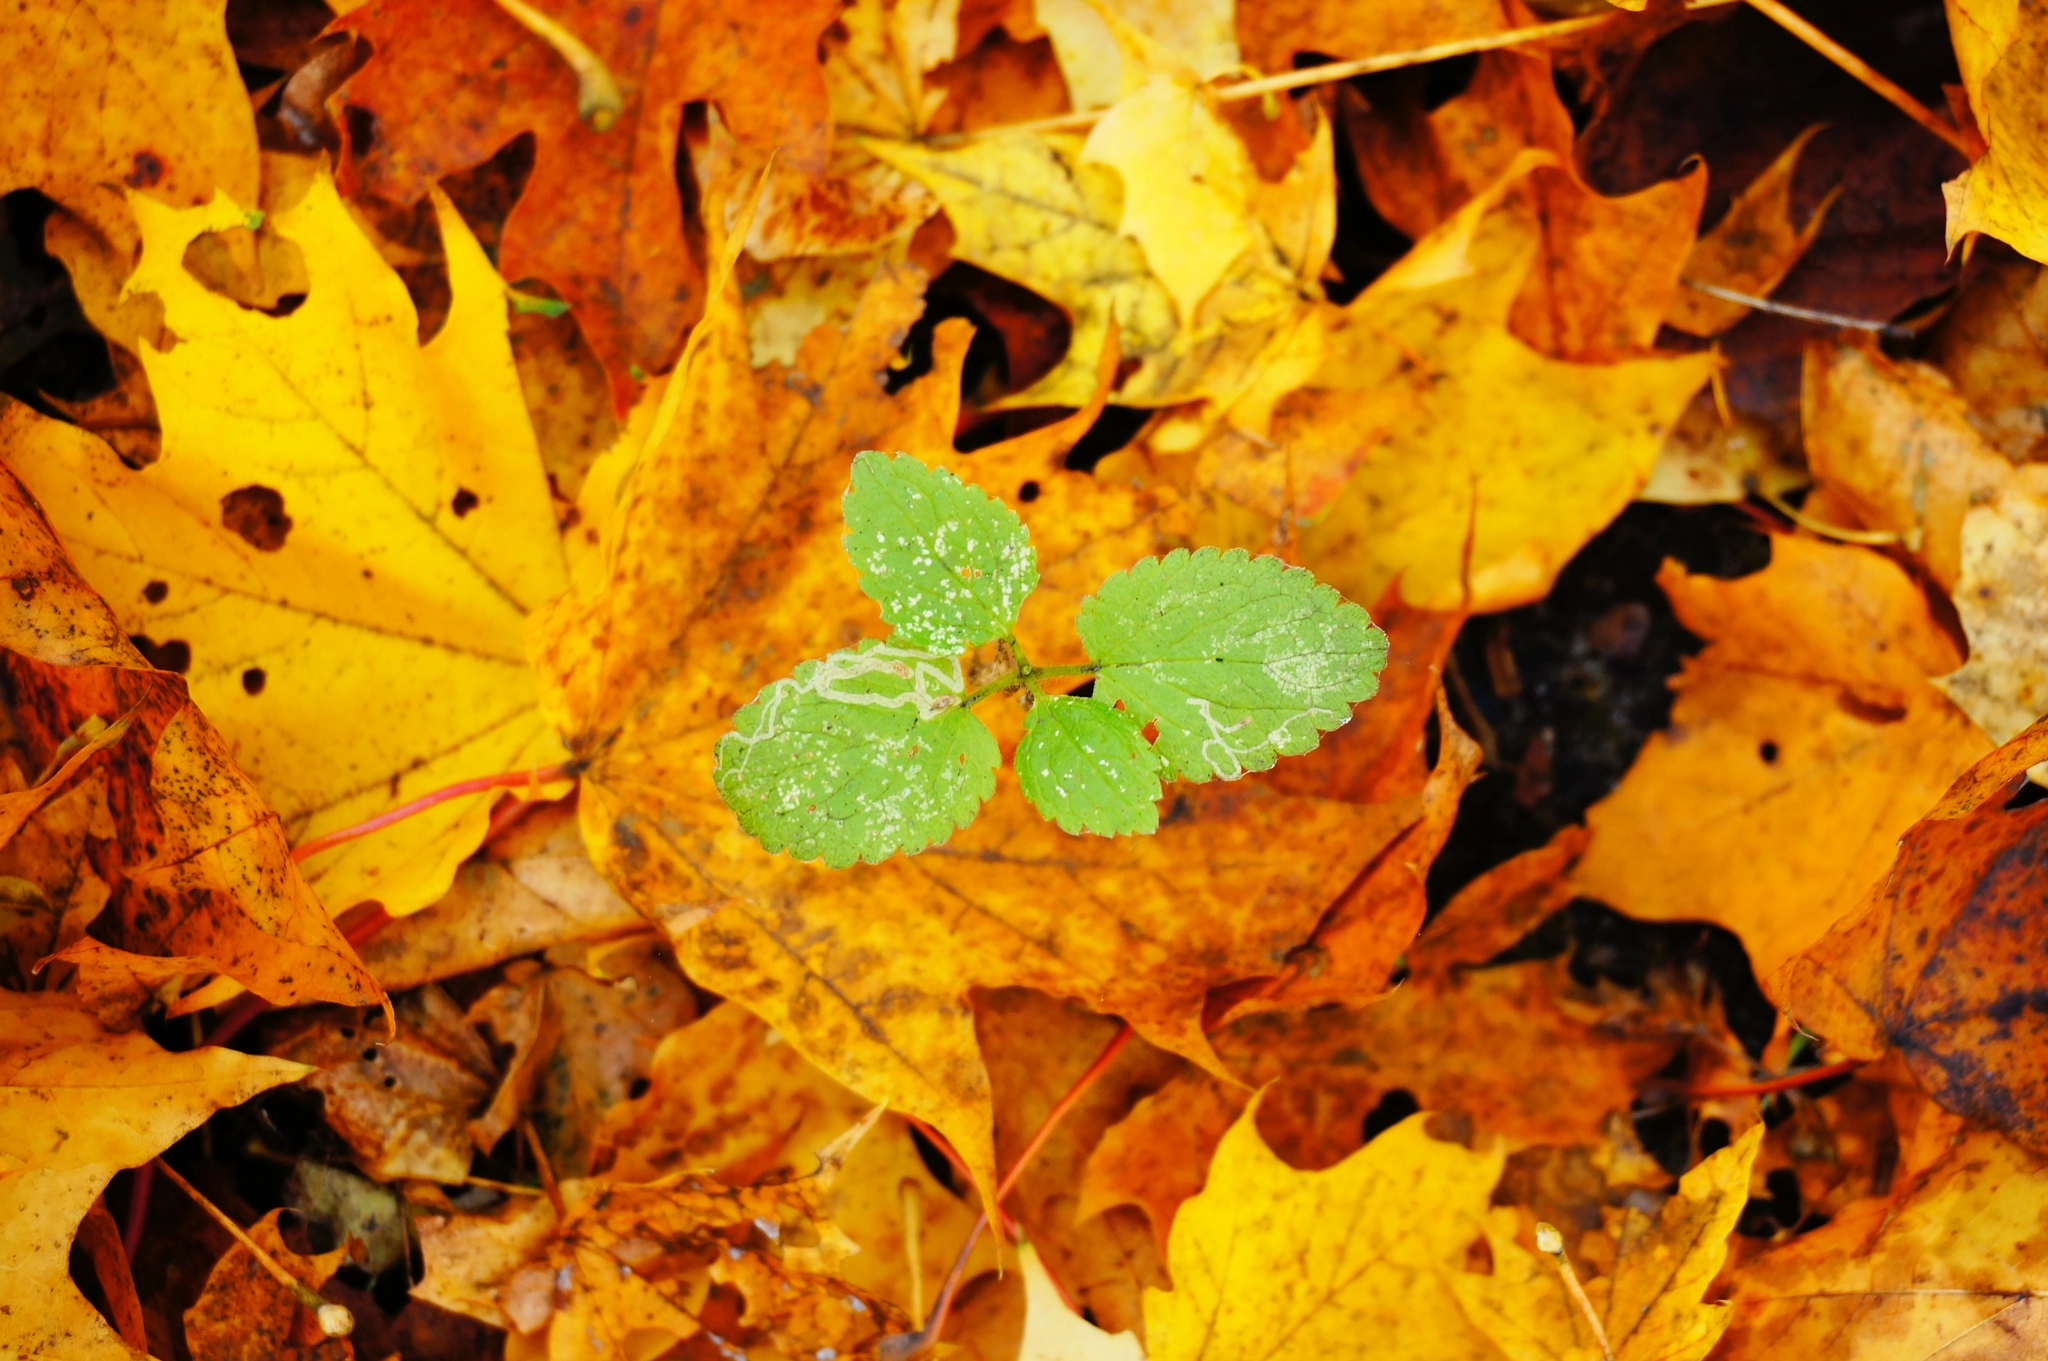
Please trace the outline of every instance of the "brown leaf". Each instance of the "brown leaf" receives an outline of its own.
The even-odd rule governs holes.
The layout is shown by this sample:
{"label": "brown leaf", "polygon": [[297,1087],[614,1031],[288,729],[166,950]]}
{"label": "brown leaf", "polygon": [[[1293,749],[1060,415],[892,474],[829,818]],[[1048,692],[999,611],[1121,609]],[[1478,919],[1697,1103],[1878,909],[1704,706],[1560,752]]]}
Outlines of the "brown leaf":
{"label": "brown leaf", "polygon": [[1895,1045],[1934,1097],[1951,1110],[1999,1129],[2030,1150],[2048,1150],[2048,1029],[2033,957],[2037,933],[2029,923],[2048,871],[2048,803],[2007,810],[2005,795],[2026,768],[2048,756],[2048,719],[1978,762],[1902,839],[1892,868],[1852,915],[1787,964],[1774,984],[1795,1014],[1851,1057],[1872,1057]]}
{"label": "brown leaf", "polygon": [[[294,1292],[278,1281],[244,1244],[237,1243],[213,1265],[200,1297],[183,1315],[185,1341],[194,1361],[353,1361],[355,1350],[348,1338],[325,1338]],[[316,1293],[343,1263],[347,1252],[342,1248],[307,1258],[288,1249],[279,1231],[280,1209],[271,1211],[247,1231],[291,1276]]]}
{"label": "brown leaf", "polygon": [[632,368],[651,373],[667,368],[685,329],[702,311],[703,275],[686,246],[676,168],[683,103],[711,98],[740,139],[764,151],[773,148],[807,172],[824,168],[827,96],[817,61],[817,40],[837,9],[821,3],[762,5],[713,0],[601,1],[556,16],[593,49],[618,81],[625,103],[614,126],[600,133],[577,114],[577,82],[562,58],[490,0],[444,4],[413,0],[376,0],[337,22],[374,46],[377,55],[336,94],[335,103],[364,110],[375,119],[375,140],[352,164],[363,191],[396,202],[413,202],[442,176],[480,164],[523,131],[536,137],[532,176],[506,224],[498,262],[506,279],[543,278],[570,304],[586,339],[606,367],[616,410],[623,415],[637,386]]}

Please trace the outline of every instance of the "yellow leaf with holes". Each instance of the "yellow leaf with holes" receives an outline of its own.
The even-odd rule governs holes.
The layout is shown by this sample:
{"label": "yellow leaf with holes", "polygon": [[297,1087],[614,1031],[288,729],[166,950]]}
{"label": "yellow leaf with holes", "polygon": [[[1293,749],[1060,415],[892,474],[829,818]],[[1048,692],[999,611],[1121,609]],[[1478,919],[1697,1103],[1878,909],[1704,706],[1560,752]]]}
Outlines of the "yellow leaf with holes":
{"label": "yellow leaf with holes", "polygon": [[[299,842],[458,780],[558,762],[565,753],[541,716],[523,645],[524,615],[567,585],[560,533],[506,337],[504,287],[457,213],[436,199],[453,297],[446,325],[424,346],[405,287],[353,221],[325,175],[270,223],[303,253],[311,285],[303,303],[284,317],[253,311],[204,288],[181,263],[195,238],[244,220],[227,198],[184,212],[134,198],[145,249],[127,291],[159,296],[174,345],[142,350],[163,425],[163,458],[138,472],[94,440],[55,444],[16,465],[86,577],[159,663],[185,671],[191,692]],[[483,834],[492,795],[463,799],[308,861],[308,877],[331,912],[373,898],[398,915],[435,901]]]}

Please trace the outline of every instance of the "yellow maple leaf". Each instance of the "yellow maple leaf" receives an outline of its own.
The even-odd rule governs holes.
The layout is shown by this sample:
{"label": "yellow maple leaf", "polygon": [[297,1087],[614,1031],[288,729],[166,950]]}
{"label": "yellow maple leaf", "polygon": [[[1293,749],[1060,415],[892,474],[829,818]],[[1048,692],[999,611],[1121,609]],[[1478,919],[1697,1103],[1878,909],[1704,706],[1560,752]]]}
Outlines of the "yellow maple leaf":
{"label": "yellow maple leaf", "polygon": [[2038,75],[2048,61],[2048,20],[2036,6],[1996,0],[1947,0],[1946,6],[1964,87],[1988,149],[1971,167],[1943,186],[1947,207],[1947,239],[1951,250],[1968,232],[1987,232],[2035,260],[2048,260],[2048,140],[2048,100]]}
{"label": "yellow maple leaf", "polygon": [[[207,231],[242,223],[242,210],[225,197],[184,212],[135,198],[145,248],[128,290],[160,297],[175,344],[142,349],[164,428],[164,458],[138,473],[103,446],[48,448],[15,464],[92,583],[132,634],[187,644],[189,688],[300,842],[461,779],[557,762],[564,755],[540,714],[523,650],[524,613],[567,585],[561,538],[506,338],[502,285],[456,212],[436,199],[454,298],[443,331],[421,347],[410,299],[321,175],[271,224],[304,252],[312,288],[303,304],[283,318],[251,311],[205,289],[182,266],[188,245]],[[482,834],[491,798],[462,799],[311,860],[307,874],[332,912],[369,898],[400,915],[436,900]]]}
{"label": "yellow maple leaf", "polygon": [[0,1265],[13,1307],[0,1310],[0,1353],[12,1356],[61,1356],[82,1361],[127,1361],[135,1355],[72,1283],[68,1258],[74,1232],[116,1171],[144,1163],[219,1111],[305,1074],[300,1064],[213,1047],[168,1054],[141,1032],[109,1035],[71,1000],[54,995],[0,992],[0,1161]]}
{"label": "yellow maple leaf", "polygon": [[[1760,1123],[1686,1173],[1654,1219],[1633,1206],[1625,1214],[1614,1269],[1584,1287],[1614,1361],[1703,1361],[1731,1323],[1731,1305],[1701,1300],[1728,1256],[1728,1238],[1749,1197],[1751,1170],[1765,1133]],[[1456,1294],[1470,1319],[1494,1341],[1510,1361],[1595,1361],[1604,1351],[1553,1262],[1530,1252],[1497,1227],[1488,1235],[1494,1269],[1490,1275],[1468,1274],[1455,1280]]]}

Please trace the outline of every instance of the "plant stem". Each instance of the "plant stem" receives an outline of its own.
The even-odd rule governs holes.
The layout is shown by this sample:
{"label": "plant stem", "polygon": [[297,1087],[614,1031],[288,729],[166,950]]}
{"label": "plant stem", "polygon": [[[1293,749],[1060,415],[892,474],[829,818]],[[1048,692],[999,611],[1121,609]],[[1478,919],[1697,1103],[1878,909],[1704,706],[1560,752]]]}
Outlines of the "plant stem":
{"label": "plant stem", "polygon": [[1540,1221],[1535,1228],[1538,1249],[1554,1257],[1568,1291],[1589,1324],[1605,1361],[1614,1361],[1614,1355],[1603,1325],[1581,1285],[1565,1251],[1562,1235],[1555,1227]]}
{"label": "plant stem", "polygon": [[1753,1083],[1718,1088],[1686,1089],[1680,1094],[1688,1101],[1696,1101],[1768,1094],[1794,1089],[1846,1074],[1861,1066],[1865,1060],[1845,1059],[1828,1064],[1800,1070],[1774,1078]]}
{"label": "plant stem", "polygon": [[296,864],[335,846],[382,829],[452,799],[497,788],[534,787],[573,777],[582,769],[580,763],[572,761],[546,767],[473,778],[444,787],[365,821],[314,838],[293,849],[291,858]]}
{"label": "plant stem", "polygon": [[354,1316],[343,1306],[326,1301],[290,1273],[229,1216],[216,1206],[161,1157],[152,1162],[201,1208],[227,1231],[279,1283],[291,1291],[298,1303],[312,1314],[323,1335],[330,1338],[346,1337],[353,1331]]}
{"label": "plant stem", "polygon": [[1924,128],[1943,140],[1973,164],[1986,153],[1983,139],[1974,129],[1960,128],[1937,115],[1895,83],[1778,0],[1746,0],[1753,7],[1893,105]]}
{"label": "plant stem", "polygon": [[[992,1199],[997,1209],[1055,1129],[1111,1064],[1134,1035],[1129,1022],[1124,1022],[1095,1060],[1048,1113],[1007,1174],[999,1182]],[[929,1320],[915,1332],[884,1338],[877,1354],[884,1361],[910,1361],[927,1353],[938,1342],[969,1258],[989,1220],[986,1209],[975,1222],[948,1275]]]}

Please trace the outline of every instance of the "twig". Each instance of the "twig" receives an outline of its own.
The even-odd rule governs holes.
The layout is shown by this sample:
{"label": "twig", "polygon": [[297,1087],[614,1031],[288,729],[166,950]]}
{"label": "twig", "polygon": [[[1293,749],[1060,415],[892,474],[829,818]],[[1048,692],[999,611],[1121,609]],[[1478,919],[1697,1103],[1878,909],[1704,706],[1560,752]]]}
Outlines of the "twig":
{"label": "twig", "polygon": [[1605,1361],[1614,1361],[1614,1355],[1602,1324],[1577,1278],[1566,1254],[1561,1233],[1549,1223],[1539,1222],[1536,1227],[1536,1244],[1539,1249],[1555,1258],[1567,1289],[1588,1322],[1599,1345]]}
{"label": "twig", "polygon": [[567,1209],[545,1149],[533,1124],[530,1116],[522,1116],[518,1125],[535,1159],[543,1189],[555,1211],[558,1223],[567,1222]]}
{"label": "twig", "polygon": [[292,1292],[300,1305],[312,1313],[322,1334],[330,1338],[347,1337],[353,1331],[354,1317],[346,1307],[325,1300],[292,1275],[228,1215],[217,1207],[163,1159],[159,1158],[152,1162],[218,1223],[257,1260],[274,1279]]}
{"label": "twig", "polygon": [[576,775],[581,767],[574,761],[551,766],[479,777],[457,782],[362,822],[321,835],[298,846],[290,853],[293,862],[301,862],[325,850],[382,829],[447,801],[491,789],[525,787],[534,788]]}
{"label": "twig", "polygon": [[1748,4],[1821,54],[1972,162],[1985,155],[1986,148],[1982,138],[1974,129],[1961,128],[1938,116],[1901,87],[1778,0],[1747,0]]}
{"label": "twig", "polygon": [[1706,295],[1761,311],[1816,323],[1878,334],[1888,339],[1905,340],[1915,339],[1918,333],[1908,327],[1775,301],[1703,281],[1682,279],[1684,285]]}
{"label": "twig", "polygon": [[1844,1059],[1833,1063],[1805,1069],[1767,1080],[1727,1087],[1682,1089],[1680,1093],[1688,1102],[1769,1094],[1798,1088],[1852,1072],[1863,1064],[1863,1059]]}
{"label": "twig", "polygon": [[153,1161],[133,1169],[125,1212],[122,1237],[124,1250],[131,1264],[135,1261],[139,1253],[152,1189],[155,1165]]}
{"label": "twig", "polygon": [[1826,524],[1806,515],[1776,493],[1758,486],[1755,493],[1796,525],[1821,536],[1839,541],[1869,546],[1885,546],[1900,543],[1903,537],[1896,531],[1860,530]]}
{"label": "twig", "polygon": [[[1416,49],[1330,63],[1219,88],[1214,94],[1218,103],[1233,103],[1384,71],[1580,33],[1610,21],[1616,14],[1609,12],[1440,43]],[[1106,107],[958,133],[941,134],[928,140],[943,143],[1007,134],[1070,130],[1091,126],[1109,112]]]}
{"label": "twig", "polygon": [[[916,1331],[883,1338],[877,1353],[881,1361],[908,1361],[926,1354],[936,1343],[942,1333],[967,1262],[989,1220],[986,1209],[977,1218],[944,1283],[930,1318]],[[1135,1033],[1125,1021],[1096,1059],[1049,1112],[1008,1173],[999,1182],[991,1201],[998,1207],[1055,1129],[1110,1065]]]}
{"label": "twig", "polygon": [[899,1188],[900,1211],[903,1223],[904,1242],[911,1283],[911,1315],[913,1323],[921,1327],[924,1321],[924,1287],[921,1248],[921,1234],[923,1215],[923,1198],[920,1186],[914,1178],[905,1178]]}
{"label": "twig", "polygon": [[623,110],[623,98],[615,79],[601,60],[575,34],[546,15],[519,0],[495,0],[503,11],[554,51],[575,74],[578,80],[578,114],[600,133],[609,131]]}

